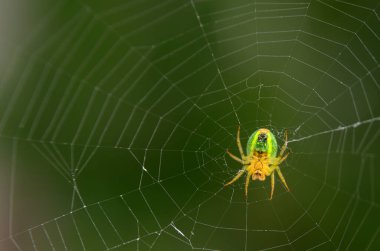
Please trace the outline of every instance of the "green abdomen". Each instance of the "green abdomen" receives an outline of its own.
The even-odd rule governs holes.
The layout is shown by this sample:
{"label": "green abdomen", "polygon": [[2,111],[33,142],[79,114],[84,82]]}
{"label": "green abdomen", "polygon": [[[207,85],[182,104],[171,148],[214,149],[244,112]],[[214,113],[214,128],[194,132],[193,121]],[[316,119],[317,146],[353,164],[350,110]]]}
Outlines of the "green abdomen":
{"label": "green abdomen", "polygon": [[[267,132],[267,144],[266,151],[265,151],[268,155],[269,156],[274,158],[277,157],[277,142],[274,135],[268,129]],[[255,152],[255,147],[257,143],[258,135],[262,132],[260,131],[264,129],[257,129],[249,138],[247,144],[246,153],[247,155],[251,155],[254,150]]]}

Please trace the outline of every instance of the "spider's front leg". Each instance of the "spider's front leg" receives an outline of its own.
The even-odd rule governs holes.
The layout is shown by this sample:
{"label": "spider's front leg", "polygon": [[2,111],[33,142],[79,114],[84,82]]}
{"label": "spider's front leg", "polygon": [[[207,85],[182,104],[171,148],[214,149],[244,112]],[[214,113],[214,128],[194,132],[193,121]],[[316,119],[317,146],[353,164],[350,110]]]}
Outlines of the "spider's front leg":
{"label": "spider's front leg", "polygon": [[241,144],[240,137],[240,125],[238,125],[237,136],[237,143],[240,154],[242,159],[244,159],[247,157],[244,154],[244,152]]}
{"label": "spider's front leg", "polygon": [[274,188],[274,170],[276,171],[280,179],[288,191],[290,190],[280,169],[279,166],[283,161],[285,161],[289,154],[288,152],[284,157],[283,155],[287,147],[288,139],[288,133],[286,129],[285,131],[285,142],[283,146],[282,145],[281,150],[278,156],[274,161],[270,170],[272,172],[271,177],[271,195],[270,199],[272,199]]}
{"label": "spider's front leg", "polygon": [[238,126],[237,135],[237,144],[241,157],[241,158],[238,157],[229,152],[228,148],[226,151],[229,156],[233,159],[239,162],[244,165],[248,164],[249,161],[248,161],[246,156],[244,154],[240,139],[240,125]]}
{"label": "spider's front leg", "polygon": [[282,156],[284,153],[286,149],[288,141],[288,134],[286,129],[285,131],[285,142],[283,146],[282,145],[281,150],[278,156],[278,158],[282,158]]}

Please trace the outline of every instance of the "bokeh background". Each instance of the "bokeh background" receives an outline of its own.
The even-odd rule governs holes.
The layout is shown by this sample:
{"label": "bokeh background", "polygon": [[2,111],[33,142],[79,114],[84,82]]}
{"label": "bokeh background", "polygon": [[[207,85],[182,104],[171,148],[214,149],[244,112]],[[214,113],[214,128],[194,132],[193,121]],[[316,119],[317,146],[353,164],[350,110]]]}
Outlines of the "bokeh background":
{"label": "bokeh background", "polygon": [[[380,246],[380,58],[380,1],[360,1],[332,0],[311,1],[145,0],[79,1],[0,0],[0,250],[338,250],[379,250]],[[274,199],[269,200],[270,182],[251,182],[248,199],[244,195],[244,178],[225,188],[224,184],[242,167],[225,154],[226,148],[237,155],[236,130],[239,123],[244,146],[251,132],[261,127],[270,128],[282,146],[285,132],[289,132],[288,159],[281,167],[291,191],[287,192],[277,178]]]}

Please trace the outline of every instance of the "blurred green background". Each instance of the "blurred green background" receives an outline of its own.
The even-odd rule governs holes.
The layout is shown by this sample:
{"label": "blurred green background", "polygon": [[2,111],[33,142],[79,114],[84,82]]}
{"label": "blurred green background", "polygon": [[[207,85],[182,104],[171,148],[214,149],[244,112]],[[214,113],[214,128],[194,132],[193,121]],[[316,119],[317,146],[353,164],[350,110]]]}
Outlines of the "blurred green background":
{"label": "blurred green background", "polygon": [[[379,1],[230,1],[226,0],[166,1],[136,0],[89,1],[0,0],[0,250],[329,250],[379,250],[380,246],[380,100],[380,12]],[[242,167],[225,154],[226,148],[237,155],[236,130],[239,123],[242,129],[241,136],[244,146],[253,131],[261,127],[270,128],[282,146],[285,129],[289,130],[288,159],[281,167],[291,191],[287,192],[277,178],[273,200],[269,200],[270,182],[251,182],[248,199],[244,195],[244,177],[225,189],[223,185]]]}

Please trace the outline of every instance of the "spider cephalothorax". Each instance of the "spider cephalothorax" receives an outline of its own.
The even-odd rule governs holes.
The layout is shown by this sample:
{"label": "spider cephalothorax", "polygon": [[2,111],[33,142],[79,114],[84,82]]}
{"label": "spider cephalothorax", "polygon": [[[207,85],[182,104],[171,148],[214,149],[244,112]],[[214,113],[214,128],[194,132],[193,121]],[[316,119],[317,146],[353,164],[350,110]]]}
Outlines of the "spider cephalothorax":
{"label": "spider cephalothorax", "polygon": [[247,197],[248,191],[248,187],[250,179],[264,181],[267,176],[271,176],[271,192],[270,199],[272,199],[274,188],[274,169],[276,172],[288,191],[289,189],[283,176],[280,170],[279,165],[287,158],[288,154],[283,157],[287,144],[287,131],[285,131],[285,142],[281,149],[280,153],[277,157],[277,142],[274,135],[268,129],[262,128],[255,131],[248,140],[245,156],[240,140],[240,127],[238,127],[237,136],[237,143],[241,158],[241,159],[232,154],[227,149],[227,153],[235,160],[241,163],[243,167],[233,179],[224,186],[227,186],[231,184],[241,177],[243,173],[247,172],[245,188],[245,194]]}

